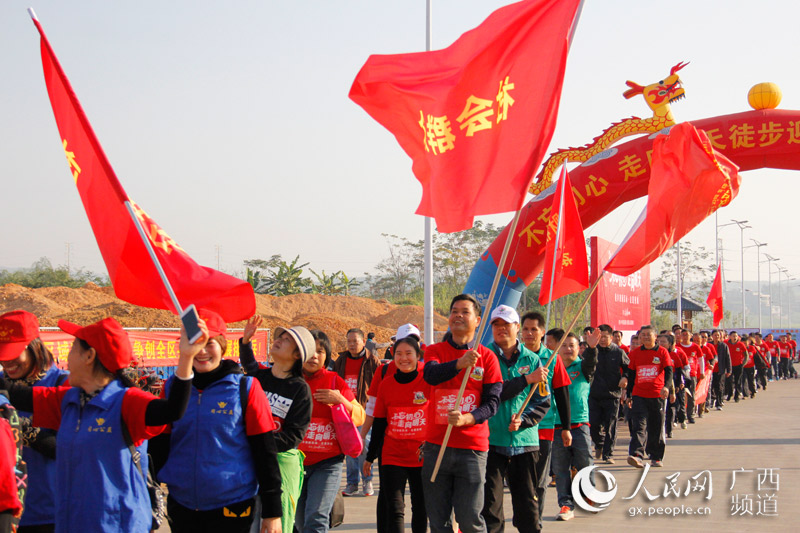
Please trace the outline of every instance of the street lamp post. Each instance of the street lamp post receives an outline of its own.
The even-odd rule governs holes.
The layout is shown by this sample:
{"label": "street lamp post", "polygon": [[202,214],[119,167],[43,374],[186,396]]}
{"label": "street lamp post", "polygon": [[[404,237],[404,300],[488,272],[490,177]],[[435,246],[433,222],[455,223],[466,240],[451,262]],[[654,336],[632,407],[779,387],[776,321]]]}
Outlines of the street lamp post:
{"label": "street lamp post", "polygon": [[773,257],[768,254],[765,254],[768,264],[769,293],[769,307],[770,325],[770,329],[774,329],[773,308],[772,297],[771,274],[771,263],[780,260]]}
{"label": "street lamp post", "polygon": [[741,233],[741,288],[742,310],[742,328],[746,327],[745,287],[744,272],[744,240],[743,236],[744,230],[752,227],[747,225],[746,226],[747,220],[738,221],[738,220],[731,219],[733,224],[735,224],[739,226]]}
{"label": "street lamp post", "polygon": [[758,313],[758,328],[760,334],[762,331],[762,307],[761,296],[760,273],[760,248],[767,245],[767,243],[761,243],[755,239],[751,239],[754,243],[754,245],[746,247],[748,248],[757,247],[757,285],[758,289],[757,291]]}

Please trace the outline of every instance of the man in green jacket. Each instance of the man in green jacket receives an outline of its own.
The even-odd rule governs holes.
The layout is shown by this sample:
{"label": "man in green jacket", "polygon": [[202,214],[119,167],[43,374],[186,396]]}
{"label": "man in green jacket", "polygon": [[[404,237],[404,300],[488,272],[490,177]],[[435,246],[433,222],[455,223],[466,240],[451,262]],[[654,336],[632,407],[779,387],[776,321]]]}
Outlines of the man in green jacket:
{"label": "man in green jacket", "polygon": [[[547,373],[537,355],[517,340],[520,327],[519,314],[512,308],[502,304],[492,312],[490,321],[494,340],[488,347],[497,356],[503,379],[503,390],[498,411],[489,421],[489,450],[487,458],[483,516],[489,533],[501,532],[504,528],[503,495],[503,479],[507,479],[512,501],[514,526],[522,533],[540,531],[538,507],[535,491],[537,485],[534,466],[538,457],[539,444],[537,424],[544,416],[551,404],[547,386]],[[521,418],[517,415],[532,387],[535,391]]]}

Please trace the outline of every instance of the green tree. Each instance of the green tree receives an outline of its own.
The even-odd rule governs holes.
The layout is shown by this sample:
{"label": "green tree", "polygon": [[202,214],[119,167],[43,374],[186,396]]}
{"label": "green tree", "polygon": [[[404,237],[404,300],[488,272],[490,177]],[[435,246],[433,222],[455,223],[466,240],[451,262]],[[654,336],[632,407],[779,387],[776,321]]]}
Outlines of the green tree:
{"label": "green tree", "polygon": [[344,288],[340,280],[341,271],[338,271],[332,274],[326,274],[324,270],[320,274],[312,269],[309,269],[316,278],[316,284],[313,281],[309,291],[316,294],[333,295],[344,293]]}
{"label": "green tree", "polygon": [[[681,268],[680,274],[683,297],[703,306],[711,286],[716,270],[713,251],[709,251],[703,246],[695,246],[689,241],[681,241],[681,254],[680,258]],[[651,322],[658,330],[671,328],[672,325],[678,323],[676,313],[655,310],[655,306],[662,302],[675,299],[677,295],[676,287],[677,269],[677,246],[673,246],[660,257],[661,267],[658,276],[651,280]],[[710,312],[695,314],[693,318],[693,326],[695,330],[702,328],[711,327],[712,316]]]}
{"label": "green tree", "polygon": [[90,282],[102,286],[110,285],[108,277],[96,274],[83,269],[71,270],[64,266],[53,267],[48,258],[44,257],[34,262],[30,268],[13,271],[4,270],[0,271],[0,285],[11,283],[30,288],[52,287],[59,286],[74,288],[80,287]]}

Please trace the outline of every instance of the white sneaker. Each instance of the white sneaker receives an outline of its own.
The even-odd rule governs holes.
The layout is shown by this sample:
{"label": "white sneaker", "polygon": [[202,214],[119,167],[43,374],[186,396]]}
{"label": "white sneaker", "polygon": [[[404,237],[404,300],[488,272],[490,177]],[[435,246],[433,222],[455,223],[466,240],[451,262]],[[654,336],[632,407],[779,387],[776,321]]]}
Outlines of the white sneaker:
{"label": "white sneaker", "polygon": [[357,484],[347,484],[345,490],[342,491],[342,495],[348,497],[354,496],[358,494],[359,490]]}
{"label": "white sneaker", "polygon": [[556,517],[557,520],[565,521],[570,520],[574,518],[574,511],[567,506],[562,506],[559,512]]}
{"label": "white sneaker", "polygon": [[685,421],[681,423],[681,427],[682,429],[686,429],[687,428],[687,424]]}
{"label": "white sneaker", "polygon": [[369,482],[364,482],[363,485],[363,494],[365,497],[374,495],[375,492],[373,486],[372,482],[371,481]]}

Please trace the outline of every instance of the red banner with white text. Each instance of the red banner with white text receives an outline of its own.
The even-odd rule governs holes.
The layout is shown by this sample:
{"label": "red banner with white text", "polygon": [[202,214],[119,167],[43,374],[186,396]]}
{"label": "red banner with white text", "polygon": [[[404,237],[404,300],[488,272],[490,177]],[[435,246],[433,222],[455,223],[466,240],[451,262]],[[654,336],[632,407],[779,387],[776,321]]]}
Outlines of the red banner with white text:
{"label": "red banner with white text", "polygon": [[[176,366],[179,358],[179,333],[175,331],[127,331],[132,346],[134,359],[140,366],[159,367]],[[40,336],[45,345],[53,354],[59,368],[67,368],[67,357],[74,339],[72,335],[59,331],[41,331]],[[268,353],[269,330],[257,331],[251,340],[257,362],[266,362]],[[227,353],[225,358],[239,360],[239,348],[238,339],[242,337],[242,332],[231,332],[226,335],[227,341]]]}
{"label": "red banner with white text", "polygon": [[[650,268],[649,264],[640,270],[628,276],[620,276],[607,271],[591,298],[591,325],[596,326],[603,324],[608,324],[616,330],[630,331],[650,323]],[[592,236],[590,240],[591,260],[591,282],[593,283],[618,246],[608,241]]]}

